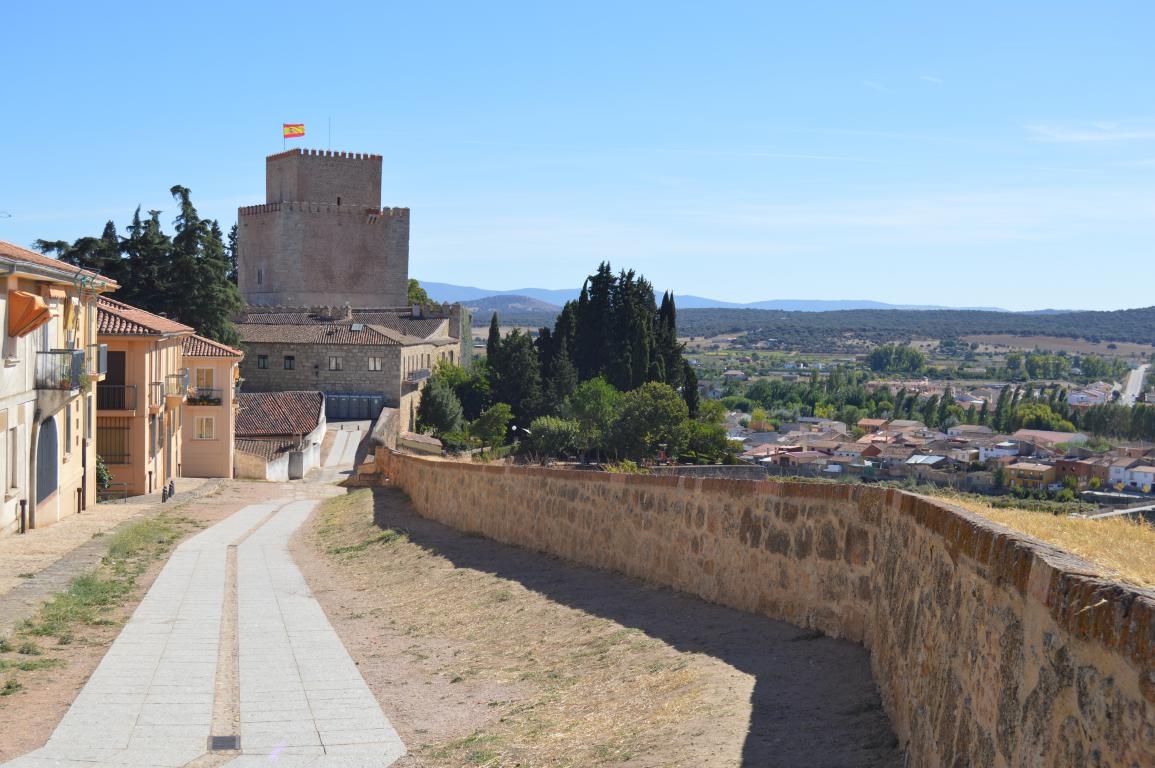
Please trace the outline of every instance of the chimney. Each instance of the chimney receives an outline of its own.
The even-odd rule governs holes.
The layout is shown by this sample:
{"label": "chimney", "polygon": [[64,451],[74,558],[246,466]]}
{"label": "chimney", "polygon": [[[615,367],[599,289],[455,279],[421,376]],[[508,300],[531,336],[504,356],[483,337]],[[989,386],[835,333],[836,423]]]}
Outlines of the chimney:
{"label": "chimney", "polygon": [[350,302],[345,302],[344,306],[343,319],[348,321],[352,321],[353,317],[353,311]]}
{"label": "chimney", "polygon": [[413,304],[411,310],[411,317],[415,319],[420,319],[422,316],[422,308],[420,304]]}

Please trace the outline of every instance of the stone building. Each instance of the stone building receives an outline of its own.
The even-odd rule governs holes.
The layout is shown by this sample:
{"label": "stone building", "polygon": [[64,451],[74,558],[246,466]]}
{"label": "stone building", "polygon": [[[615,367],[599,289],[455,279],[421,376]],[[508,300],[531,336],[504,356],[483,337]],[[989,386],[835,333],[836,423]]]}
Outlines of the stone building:
{"label": "stone building", "polygon": [[245,392],[323,391],[328,418],[375,418],[384,407],[399,409],[401,429],[410,429],[422,386],[438,360],[466,363],[471,347],[468,312],[457,306],[408,307],[409,209],[381,208],[382,160],[380,155],[312,150],[292,150],[266,158],[266,204],[238,209],[238,283],[248,307],[237,323],[246,355],[241,368]]}
{"label": "stone building", "polygon": [[313,390],[325,392],[329,418],[375,418],[384,406],[400,410],[400,429],[413,429],[412,416],[419,402],[419,389],[439,360],[461,364],[463,347],[471,342],[468,333],[462,334],[463,317],[459,306],[391,309],[318,308],[304,309],[249,307],[237,324],[247,353],[240,367],[246,392]]}
{"label": "stone building", "polygon": [[296,149],[266,157],[266,203],[238,209],[238,285],[247,304],[300,307],[322,305],[369,307],[400,307],[407,303],[409,244],[409,208],[381,208],[381,155]]}

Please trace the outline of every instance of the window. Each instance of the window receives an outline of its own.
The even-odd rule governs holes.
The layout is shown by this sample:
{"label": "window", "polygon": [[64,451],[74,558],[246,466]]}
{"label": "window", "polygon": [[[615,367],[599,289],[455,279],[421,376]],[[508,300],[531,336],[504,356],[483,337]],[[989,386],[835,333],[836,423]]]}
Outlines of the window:
{"label": "window", "polygon": [[122,465],[131,463],[131,433],[132,419],[125,417],[99,417],[97,425],[97,453],[109,464]]}
{"label": "window", "polygon": [[257,285],[259,286],[263,284],[263,269],[259,268],[257,270]]}
{"label": "window", "polygon": [[259,354],[257,357],[257,369],[268,369],[268,354]]}
{"label": "window", "polygon": [[384,371],[384,358],[377,356],[370,356],[368,359],[368,371]]}
{"label": "window", "polygon": [[14,492],[18,490],[20,486],[19,479],[19,468],[18,459],[19,455],[18,432],[18,427],[14,426],[8,429],[8,457],[7,455],[9,489]]}
{"label": "window", "polygon": [[210,416],[198,416],[196,420],[195,435],[195,439],[200,440],[215,440],[215,424],[214,417]]}
{"label": "window", "polygon": [[330,356],[328,359],[328,369],[331,371],[341,371],[343,368],[343,358],[338,356]]}
{"label": "window", "polygon": [[198,389],[214,389],[214,369],[210,368],[195,368],[195,387]]}
{"label": "window", "polygon": [[283,366],[285,370],[291,370],[295,369],[295,356],[290,355],[286,355],[283,359]]}

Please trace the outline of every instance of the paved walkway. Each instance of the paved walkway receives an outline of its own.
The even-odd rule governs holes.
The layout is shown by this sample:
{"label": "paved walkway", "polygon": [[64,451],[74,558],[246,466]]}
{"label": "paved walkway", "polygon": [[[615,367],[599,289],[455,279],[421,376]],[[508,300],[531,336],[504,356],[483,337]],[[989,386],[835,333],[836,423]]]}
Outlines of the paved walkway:
{"label": "paved walkway", "polygon": [[388,766],[406,751],[290,557],[287,541],[318,503],[319,486],[309,483],[291,485],[284,499],[247,506],[180,545],[44,747],[5,764],[11,768],[92,768],[96,766],[259,766]]}

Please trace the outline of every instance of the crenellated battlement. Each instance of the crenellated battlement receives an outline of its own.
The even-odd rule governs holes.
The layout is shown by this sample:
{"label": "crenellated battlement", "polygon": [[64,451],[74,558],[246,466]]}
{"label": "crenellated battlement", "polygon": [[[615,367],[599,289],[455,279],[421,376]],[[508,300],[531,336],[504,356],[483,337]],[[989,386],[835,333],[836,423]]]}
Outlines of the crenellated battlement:
{"label": "crenellated battlement", "polygon": [[383,162],[383,156],[375,154],[325,150],[296,148],[267,156],[267,161],[276,160],[293,156],[305,156],[369,161],[379,163]]}
{"label": "crenellated battlement", "polygon": [[328,213],[359,216],[364,216],[370,223],[383,217],[388,218],[407,219],[410,212],[409,207],[384,207],[379,209],[356,206],[344,206],[328,203],[287,202],[283,203],[269,203],[238,208],[238,215],[242,217],[249,216],[257,216],[285,211],[295,211],[307,213]]}

